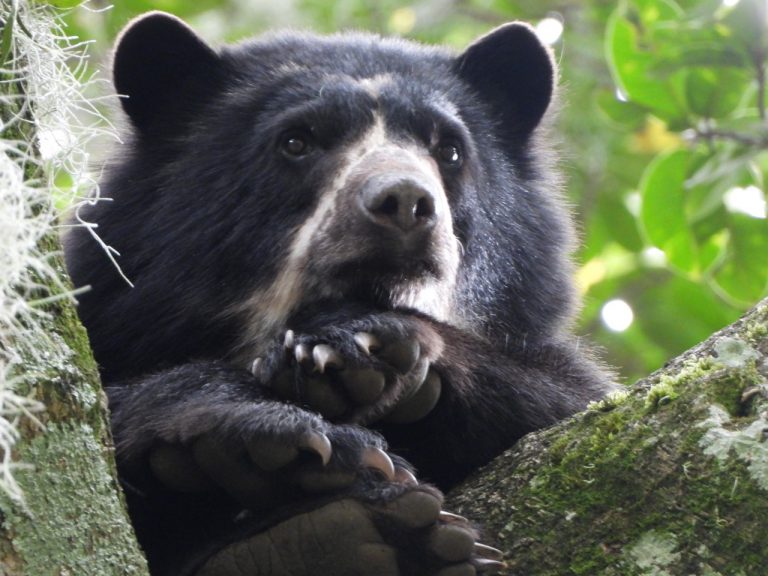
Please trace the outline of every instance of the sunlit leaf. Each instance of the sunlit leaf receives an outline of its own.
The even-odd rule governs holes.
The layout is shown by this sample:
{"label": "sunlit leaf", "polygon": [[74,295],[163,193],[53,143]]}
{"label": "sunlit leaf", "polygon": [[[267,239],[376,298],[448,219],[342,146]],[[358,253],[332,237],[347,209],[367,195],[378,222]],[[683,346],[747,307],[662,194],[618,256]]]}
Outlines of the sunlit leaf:
{"label": "sunlit leaf", "polygon": [[612,121],[626,128],[634,129],[639,128],[643,125],[647,112],[643,107],[637,105],[632,102],[621,101],[614,93],[608,90],[604,90],[596,95],[596,102],[599,110],[604,114]]}
{"label": "sunlit leaf", "polygon": [[691,159],[690,153],[685,150],[679,150],[659,157],[651,163],[643,176],[641,187],[642,200],[641,215],[641,222],[649,243],[664,251],[670,264],[683,271],[690,272],[696,271],[698,266],[696,247],[686,216],[686,195],[685,184]]}
{"label": "sunlit leaf", "polygon": [[672,18],[679,13],[672,2],[645,0],[647,1],[630,3],[616,10],[609,21],[606,34],[606,52],[611,69],[617,84],[631,102],[644,106],[661,118],[671,122],[681,122],[685,117],[685,108],[682,96],[682,76],[669,75],[665,76],[660,75],[654,70],[658,63],[655,47],[648,28],[661,19]]}
{"label": "sunlit leaf", "polygon": [[721,229],[719,232],[710,236],[704,241],[699,243],[699,262],[702,270],[706,271],[720,262],[727,256],[727,245],[728,237],[727,230]]}
{"label": "sunlit leaf", "polygon": [[603,199],[599,207],[601,216],[604,220],[607,228],[610,233],[612,238],[625,248],[634,252],[640,251],[644,245],[643,241],[637,228],[636,219],[628,210],[622,199],[614,195],[614,196]]}
{"label": "sunlit leaf", "polygon": [[712,118],[720,118],[728,115],[734,111],[743,97],[751,78],[746,71],[735,68],[693,68],[687,73],[685,88],[688,105],[693,112],[701,116]]}
{"label": "sunlit leaf", "polygon": [[768,219],[753,218],[745,215],[735,213],[730,215],[730,234],[727,257],[723,265],[714,275],[714,279],[718,286],[736,301],[746,304],[753,302],[765,295],[768,288]]}

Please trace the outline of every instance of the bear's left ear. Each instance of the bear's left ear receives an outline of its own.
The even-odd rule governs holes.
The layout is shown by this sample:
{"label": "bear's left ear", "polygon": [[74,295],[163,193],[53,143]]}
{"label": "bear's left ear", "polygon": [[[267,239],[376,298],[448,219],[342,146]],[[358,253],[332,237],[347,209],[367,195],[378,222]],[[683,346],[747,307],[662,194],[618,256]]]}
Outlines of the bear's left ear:
{"label": "bear's left ear", "polygon": [[551,101],[555,85],[556,69],[552,54],[541,42],[530,25],[518,21],[503,25],[475,41],[457,58],[455,65],[457,74],[477,91],[500,119],[506,132],[518,139],[525,140],[539,123]]}
{"label": "bear's left ear", "polygon": [[177,126],[179,117],[189,117],[199,110],[200,105],[212,96],[220,86],[223,66],[217,53],[209,46],[189,27],[177,17],[161,12],[150,12],[135,19],[127,25],[118,38],[113,59],[113,79],[117,93],[122,96],[121,105],[135,127],[142,133],[167,133]]}

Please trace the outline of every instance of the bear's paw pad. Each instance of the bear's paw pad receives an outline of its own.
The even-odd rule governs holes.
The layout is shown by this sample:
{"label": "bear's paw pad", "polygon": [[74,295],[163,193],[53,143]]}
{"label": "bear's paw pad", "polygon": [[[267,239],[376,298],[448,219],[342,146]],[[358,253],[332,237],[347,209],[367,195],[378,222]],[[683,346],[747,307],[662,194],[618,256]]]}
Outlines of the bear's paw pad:
{"label": "bear's paw pad", "polygon": [[368,503],[353,499],[338,500],[292,517],[256,534],[227,546],[210,558],[194,576],[243,576],[257,574],[304,576],[331,574],[335,576],[464,576],[495,573],[503,567],[500,551],[476,542],[476,534],[465,519],[441,511],[441,499],[428,488],[420,487],[409,490],[388,503]]}

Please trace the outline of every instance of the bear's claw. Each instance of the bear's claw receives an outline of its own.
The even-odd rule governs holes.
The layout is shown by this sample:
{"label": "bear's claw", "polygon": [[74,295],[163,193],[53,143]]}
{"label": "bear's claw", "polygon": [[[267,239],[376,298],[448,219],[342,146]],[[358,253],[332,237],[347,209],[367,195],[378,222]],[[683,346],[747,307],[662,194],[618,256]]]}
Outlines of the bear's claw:
{"label": "bear's claw", "polygon": [[353,337],[355,342],[362,352],[367,355],[371,355],[381,349],[381,342],[374,334],[366,332],[358,332]]}
{"label": "bear's claw", "polygon": [[332,452],[332,446],[330,441],[325,434],[318,432],[308,432],[299,439],[298,446],[299,448],[314,452],[319,455],[324,466],[328,464],[331,458]]}
{"label": "bear's claw", "polygon": [[314,362],[314,370],[322,374],[329,368],[340,370],[346,366],[340,353],[330,346],[323,344],[317,344],[312,351],[312,355]]}
{"label": "bear's claw", "polygon": [[479,543],[475,543],[474,550],[476,555],[480,557],[484,557],[490,560],[494,560],[500,562],[502,561],[504,555],[502,551],[490,546]]}
{"label": "bear's claw", "polygon": [[361,465],[366,468],[377,470],[382,473],[387,480],[392,481],[396,480],[395,466],[389,456],[381,449],[374,447],[367,447],[364,451],[361,460]]}

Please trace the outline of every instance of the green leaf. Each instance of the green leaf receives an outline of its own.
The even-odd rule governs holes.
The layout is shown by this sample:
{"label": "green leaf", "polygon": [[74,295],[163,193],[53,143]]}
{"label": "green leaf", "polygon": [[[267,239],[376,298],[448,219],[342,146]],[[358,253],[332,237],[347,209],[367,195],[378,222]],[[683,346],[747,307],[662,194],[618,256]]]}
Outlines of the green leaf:
{"label": "green leaf", "polygon": [[699,262],[702,270],[706,271],[726,257],[728,236],[727,230],[723,229],[699,243]]}
{"label": "green leaf", "polygon": [[680,150],[658,157],[648,166],[641,182],[642,205],[641,210],[641,224],[649,242],[665,252],[668,262],[676,268],[684,272],[693,273],[698,271],[697,249],[686,216],[686,196],[685,183],[692,158],[691,153],[686,150]]}
{"label": "green leaf", "polygon": [[669,74],[663,75],[656,71],[659,61],[658,46],[654,45],[651,29],[661,18],[673,18],[677,16],[677,12],[669,2],[655,2],[648,1],[632,3],[615,11],[609,21],[606,36],[606,53],[613,76],[618,86],[627,96],[630,101],[646,107],[659,117],[673,123],[681,123],[685,117],[685,108],[682,103],[682,75]]}
{"label": "green leaf", "polygon": [[595,100],[599,110],[612,121],[620,125],[624,128],[634,129],[638,129],[642,127],[646,116],[646,109],[631,102],[622,101],[617,98],[616,94],[608,90],[602,90],[596,95]]}
{"label": "green leaf", "polygon": [[625,204],[618,195],[606,195],[600,202],[598,208],[601,216],[605,222],[605,226],[612,238],[616,241],[623,247],[633,252],[638,252],[643,249],[644,244],[637,228],[637,224],[636,220],[627,208]]}
{"label": "green leaf", "polygon": [[733,299],[747,306],[768,293],[768,219],[755,218],[734,212],[730,217],[730,235],[725,262],[714,275],[715,283]]}
{"label": "green leaf", "polygon": [[721,118],[727,116],[735,110],[744,96],[751,79],[747,71],[736,68],[693,68],[687,74],[685,86],[687,102],[690,110],[701,116],[711,118]]}

